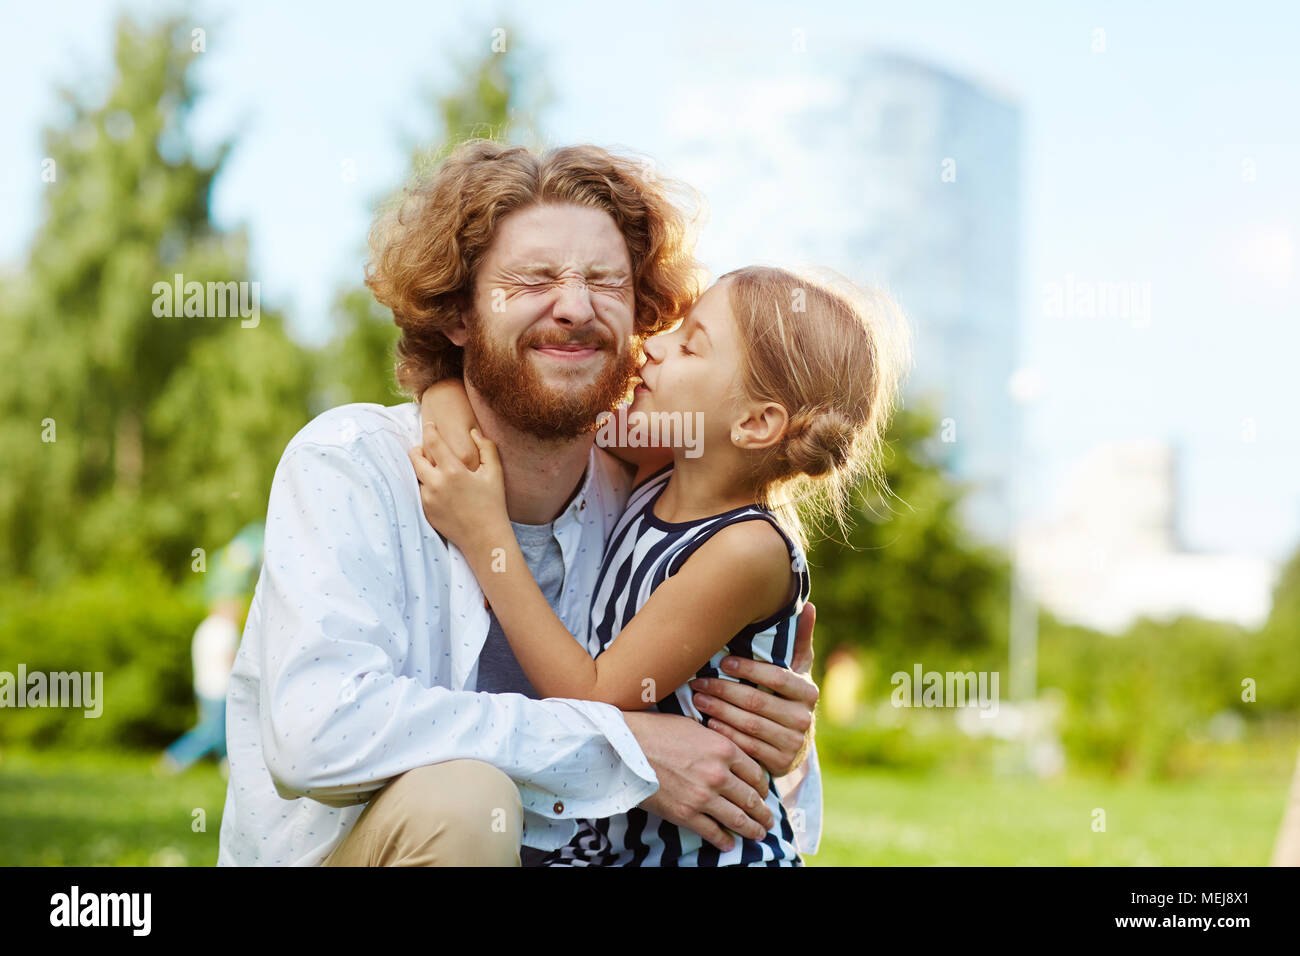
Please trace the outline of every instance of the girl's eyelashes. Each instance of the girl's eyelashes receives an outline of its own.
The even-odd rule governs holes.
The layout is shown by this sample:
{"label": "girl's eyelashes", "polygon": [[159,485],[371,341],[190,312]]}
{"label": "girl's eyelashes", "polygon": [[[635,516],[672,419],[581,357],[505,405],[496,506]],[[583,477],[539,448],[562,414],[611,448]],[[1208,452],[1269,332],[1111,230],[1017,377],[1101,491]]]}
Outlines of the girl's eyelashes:
{"label": "girl's eyelashes", "polygon": [[681,354],[687,356],[695,354],[690,351],[683,342],[679,347]]}

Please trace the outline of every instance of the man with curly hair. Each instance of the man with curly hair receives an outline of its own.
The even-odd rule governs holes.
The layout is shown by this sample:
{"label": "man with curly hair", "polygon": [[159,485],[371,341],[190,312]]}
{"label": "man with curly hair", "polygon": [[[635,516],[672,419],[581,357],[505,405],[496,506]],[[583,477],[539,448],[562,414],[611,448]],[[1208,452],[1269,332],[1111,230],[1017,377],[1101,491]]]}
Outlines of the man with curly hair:
{"label": "man with curly hair", "polygon": [[[293,437],[277,468],[268,509],[264,563],[228,695],[230,774],[218,865],[515,865],[533,863],[574,836],[576,819],[605,817],[640,805],[726,849],[734,832],[761,835],[770,824],[764,768],[797,784],[781,792],[794,812],[805,852],[815,852],[820,829],[820,784],[811,739],[816,687],[805,675],[760,662],[740,661],[739,682],[713,681],[713,724],[578,700],[536,699],[462,555],[426,523],[408,450],[421,442],[420,406],[414,401],[395,406],[349,405],[323,413]],[[584,634],[604,545],[629,493],[629,468],[593,444],[598,416],[626,395],[639,363],[641,339],[669,327],[701,292],[689,220],[676,201],[683,189],[634,159],[586,144],[538,152],[477,139],[460,146],[375,224],[367,283],[400,326],[397,379],[415,400],[442,379],[462,378],[482,430],[501,450],[510,518],[533,575],[573,634]],[[800,633],[805,665],[810,659],[810,620]]]}

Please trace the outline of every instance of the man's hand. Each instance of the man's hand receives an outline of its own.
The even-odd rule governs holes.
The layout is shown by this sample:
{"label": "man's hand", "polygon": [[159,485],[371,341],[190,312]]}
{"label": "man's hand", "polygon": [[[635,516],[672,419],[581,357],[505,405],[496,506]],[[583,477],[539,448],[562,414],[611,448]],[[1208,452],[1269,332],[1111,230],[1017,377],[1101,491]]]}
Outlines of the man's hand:
{"label": "man's hand", "polygon": [[773,664],[734,657],[723,658],[722,670],[729,675],[751,681],[772,693],[734,681],[698,678],[688,682],[695,692],[693,699],[695,706],[709,718],[707,726],[725,736],[769,770],[774,777],[783,777],[802,765],[813,740],[813,714],[820,691],[809,676],[813,660],[812,635],[815,618],[815,606],[807,602],[799,620],[791,671]]}
{"label": "man's hand", "polygon": [[688,717],[644,712],[626,712],[623,716],[659,780],[659,789],[639,806],[674,824],[688,828],[724,853],[732,848],[735,841],[723,828],[761,841],[775,821],[765,802],[769,787],[763,769],[730,741]]}

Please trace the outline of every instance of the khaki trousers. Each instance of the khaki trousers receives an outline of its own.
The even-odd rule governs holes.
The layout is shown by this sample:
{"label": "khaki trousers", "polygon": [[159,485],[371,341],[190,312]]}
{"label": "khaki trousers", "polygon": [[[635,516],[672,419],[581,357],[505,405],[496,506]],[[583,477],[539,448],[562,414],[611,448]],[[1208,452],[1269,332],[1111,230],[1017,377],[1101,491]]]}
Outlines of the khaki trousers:
{"label": "khaki trousers", "polygon": [[394,778],[373,796],[345,839],[324,862],[323,866],[519,866],[522,829],[522,810],[518,787],[504,772],[480,760],[460,759],[416,768]]}

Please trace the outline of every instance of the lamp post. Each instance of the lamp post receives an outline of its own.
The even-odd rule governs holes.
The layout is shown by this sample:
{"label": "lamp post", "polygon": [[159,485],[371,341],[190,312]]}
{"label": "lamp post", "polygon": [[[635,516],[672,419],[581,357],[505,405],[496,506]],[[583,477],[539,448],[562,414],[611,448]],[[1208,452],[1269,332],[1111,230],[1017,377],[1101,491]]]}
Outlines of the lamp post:
{"label": "lamp post", "polygon": [[1038,608],[1031,582],[1025,570],[1018,537],[1030,509],[1025,502],[1028,483],[1026,472],[1027,450],[1029,445],[1028,430],[1025,424],[1026,409],[1040,395],[1041,383],[1037,371],[1031,368],[1020,368],[1008,380],[1008,391],[1018,405],[1009,487],[1011,586],[1009,617],[1009,682],[1013,701],[1026,703],[1037,696]]}

